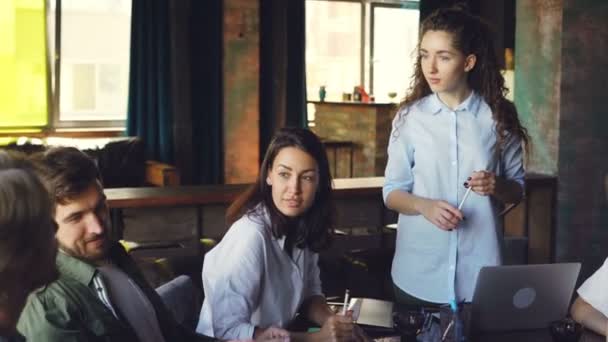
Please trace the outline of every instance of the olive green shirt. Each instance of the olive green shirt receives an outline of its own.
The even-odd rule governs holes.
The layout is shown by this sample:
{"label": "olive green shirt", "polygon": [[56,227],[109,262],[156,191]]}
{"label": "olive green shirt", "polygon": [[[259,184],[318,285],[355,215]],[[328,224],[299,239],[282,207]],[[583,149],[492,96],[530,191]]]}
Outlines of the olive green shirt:
{"label": "olive green shirt", "polygon": [[[92,281],[97,271],[95,267],[83,261],[63,253],[58,253],[57,264],[60,275],[58,280],[30,295],[17,326],[19,332],[25,336],[28,342],[105,342],[138,341],[136,334],[126,321],[117,319],[110,310],[98,297]],[[149,286],[133,261],[119,244],[114,244],[109,251],[109,259],[135,282],[150,301],[156,312],[161,330],[166,341],[205,341],[210,339],[188,331],[177,324],[154,289]]]}

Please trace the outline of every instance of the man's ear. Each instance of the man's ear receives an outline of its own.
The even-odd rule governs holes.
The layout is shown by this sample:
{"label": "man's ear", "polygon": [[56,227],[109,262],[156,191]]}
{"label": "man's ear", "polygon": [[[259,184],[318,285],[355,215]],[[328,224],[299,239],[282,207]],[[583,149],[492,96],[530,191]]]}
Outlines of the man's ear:
{"label": "man's ear", "polygon": [[475,67],[476,61],[476,55],[472,54],[471,54],[467,56],[465,60],[465,72],[469,72],[470,71]]}

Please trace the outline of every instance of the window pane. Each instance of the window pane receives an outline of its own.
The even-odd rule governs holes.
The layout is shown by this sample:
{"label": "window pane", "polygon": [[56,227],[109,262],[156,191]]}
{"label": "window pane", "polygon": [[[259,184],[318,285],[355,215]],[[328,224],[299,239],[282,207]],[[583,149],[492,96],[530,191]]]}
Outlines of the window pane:
{"label": "window pane", "polygon": [[47,122],[47,76],[45,38],[44,0],[2,0],[0,5],[0,93],[2,98],[0,102],[0,127],[31,126],[44,126]]}
{"label": "window pane", "polygon": [[354,86],[360,85],[361,79],[360,75],[361,59],[361,4],[349,2],[330,1],[306,1],[306,64],[308,100],[318,100],[319,86],[326,86],[326,100],[340,100],[343,92],[352,93]]}
{"label": "window pane", "polygon": [[415,9],[388,7],[375,7],[373,12],[374,18],[373,37],[374,41],[373,52],[373,92],[377,102],[385,102],[390,100],[388,94],[392,92],[397,93],[396,102],[404,97],[410,82],[416,60],[416,51],[419,27],[419,10]]}
{"label": "window pane", "polygon": [[126,120],[128,85],[130,36],[131,0],[62,0],[61,20],[60,121],[83,120]]}

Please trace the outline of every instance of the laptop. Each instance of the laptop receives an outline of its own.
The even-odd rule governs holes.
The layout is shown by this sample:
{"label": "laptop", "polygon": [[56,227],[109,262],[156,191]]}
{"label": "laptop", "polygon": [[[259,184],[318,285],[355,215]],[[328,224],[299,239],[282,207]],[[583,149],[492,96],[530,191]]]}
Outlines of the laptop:
{"label": "laptop", "polygon": [[481,332],[512,331],[517,330],[546,329],[551,321],[562,319],[566,316],[581,265],[580,263],[558,263],[552,264],[522,265],[483,267],[479,273],[473,297],[473,322],[477,330]]}

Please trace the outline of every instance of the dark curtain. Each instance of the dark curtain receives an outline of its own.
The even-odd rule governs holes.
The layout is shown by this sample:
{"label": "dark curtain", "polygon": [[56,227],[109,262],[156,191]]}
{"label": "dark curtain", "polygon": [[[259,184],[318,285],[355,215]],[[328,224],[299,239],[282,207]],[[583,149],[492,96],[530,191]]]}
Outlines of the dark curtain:
{"label": "dark curtain", "polygon": [[180,171],[182,184],[218,184],[223,182],[222,103],[223,96],[222,85],[222,22],[223,15],[222,0],[170,0],[171,54],[173,107],[175,152],[175,163]]}
{"label": "dark curtain", "polygon": [[175,164],[180,172],[182,184],[217,184],[223,182],[222,105],[222,27],[223,19],[222,0],[133,0],[132,12],[131,63],[129,104],[127,126],[128,134],[141,137],[145,143],[148,158]]}
{"label": "dark curtain", "polygon": [[287,12],[287,76],[287,91],[286,126],[307,127],[307,115],[306,72],[305,54],[306,50],[305,27],[305,0],[299,0],[297,1],[286,1],[288,7]]}
{"label": "dark curtain", "polygon": [[127,130],[128,136],[139,136],[144,141],[147,158],[158,160],[169,163],[173,163],[173,120],[171,114],[171,95],[169,73],[169,44],[168,5],[167,0],[132,0],[132,11],[131,46]]}
{"label": "dark curtain", "polygon": [[173,127],[174,141],[175,165],[180,172],[180,178],[181,184],[193,184],[193,168],[192,119],[191,64],[190,48],[192,0],[170,0],[169,9],[171,56],[171,85],[173,98],[172,109],[174,123]]}
{"label": "dark curtain", "polygon": [[193,184],[218,184],[223,183],[223,106],[223,52],[223,11],[222,0],[193,0],[191,21],[192,33],[190,37],[191,57],[192,125],[192,158]]}
{"label": "dark curtain", "polygon": [[273,134],[279,128],[285,126],[307,127],[306,94],[305,59],[305,0],[261,0],[260,5],[260,154],[262,159]]}

